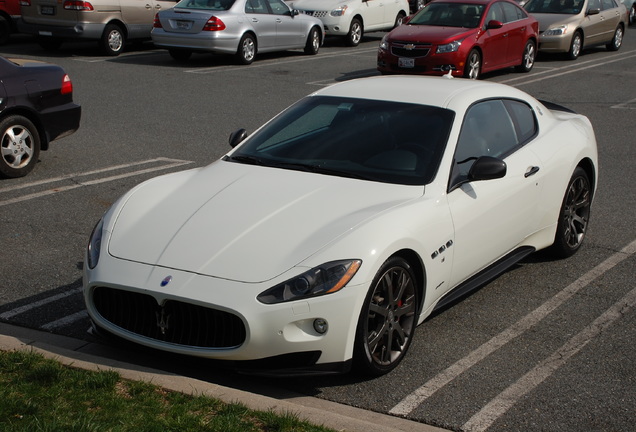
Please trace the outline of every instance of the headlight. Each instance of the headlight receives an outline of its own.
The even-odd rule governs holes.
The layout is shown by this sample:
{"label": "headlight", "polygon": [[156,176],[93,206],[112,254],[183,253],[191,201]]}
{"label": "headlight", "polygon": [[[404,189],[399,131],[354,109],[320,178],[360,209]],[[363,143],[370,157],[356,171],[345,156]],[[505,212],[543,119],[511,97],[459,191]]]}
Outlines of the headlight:
{"label": "headlight", "polygon": [[91,234],[87,250],[88,264],[89,268],[91,269],[95,268],[99,260],[101,247],[103,224],[103,219],[101,219],[94,228]]}
{"label": "headlight", "polygon": [[460,47],[462,42],[460,41],[455,41],[448,44],[443,45],[439,45],[437,48],[436,53],[440,54],[441,53],[445,53],[456,52],[459,48]]}
{"label": "headlight", "polygon": [[338,17],[339,16],[343,16],[345,13],[347,9],[347,5],[343,5],[331,11],[330,14],[332,16]]}
{"label": "headlight", "polygon": [[566,25],[562,25],[557,27],[546,30],[543,34],[543,36],[557,36],[562,35],[567,33],[568,26]]}
{"label": "headlight", "polygon": [[386,35],[382,38],[379,48],[383,50],[388,50],[389,46],[388,40],[387,39],[387,35]]}
{"label": "headlight", "polygon": [[345,260],[330,262],[314,268],[298,276],[271,288],[261,293],[257,298],[261,302],[267,304],[273,304],[317,296],[323,295],[339,291],[342,288],[348,283],[358,270],[361,264],[361,260]]}

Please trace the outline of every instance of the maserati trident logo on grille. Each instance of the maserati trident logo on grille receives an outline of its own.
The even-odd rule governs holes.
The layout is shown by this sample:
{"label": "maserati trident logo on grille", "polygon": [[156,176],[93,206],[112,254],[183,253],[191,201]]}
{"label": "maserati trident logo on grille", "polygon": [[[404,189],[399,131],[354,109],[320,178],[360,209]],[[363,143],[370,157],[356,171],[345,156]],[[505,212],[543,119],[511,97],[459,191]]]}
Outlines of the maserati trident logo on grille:
{"label": "maserati trident logo on grille", "polygon": [[165,311],[166,310],[162,307],[160,312],[156,312],[156,317],[157,319],[156,324],[160,331],[162,335],[165,335],[167,330],[169,329],[169,321],[171,316],[170,315],[166,315]]}
{"label": "maserati trident logo on grille", "polygon": [[172,281],[173,277],[169,275],[170,276],[167,276],[161,281],[160,286],[163,287],[167,286],[171,281]]}

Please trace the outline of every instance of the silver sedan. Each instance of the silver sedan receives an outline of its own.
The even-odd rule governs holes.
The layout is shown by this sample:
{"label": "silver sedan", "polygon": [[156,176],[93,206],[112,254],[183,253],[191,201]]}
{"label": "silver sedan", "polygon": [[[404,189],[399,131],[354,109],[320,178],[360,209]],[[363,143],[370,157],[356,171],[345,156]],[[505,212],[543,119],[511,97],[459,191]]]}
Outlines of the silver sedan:
{"label": "silver sedan", "polygon": [[193,52],[205,52],[234,54],[240,64],[251,64],[257,53],[261,53],[294,49],[304,49],[305,53],[312,55],[317,53],[324,39],[324,34],[321,21],[292,9],[281,0],[181,0],[174,8],[157,13],[151,34],[152,40],[156,46],[168,49],[171,56],[177,60],[187,60]]}

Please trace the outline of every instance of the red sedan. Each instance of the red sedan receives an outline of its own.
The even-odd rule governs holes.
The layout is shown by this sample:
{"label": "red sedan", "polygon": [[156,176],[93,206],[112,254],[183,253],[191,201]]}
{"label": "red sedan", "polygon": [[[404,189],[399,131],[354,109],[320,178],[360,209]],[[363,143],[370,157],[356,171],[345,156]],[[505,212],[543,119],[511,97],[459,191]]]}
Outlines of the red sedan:
{"label": "red sedan", "polygon": [[520,72],[528,72],[533,68],[538,42],[538,22],[512,0],[433,0],[416,14],[406,19],[404,24],[395,28],[384,37],[379,47],[377,63],[378,70],[383,73],[399,73],[437,75],[450,74],[475,80],[483,73],[515,66]]}

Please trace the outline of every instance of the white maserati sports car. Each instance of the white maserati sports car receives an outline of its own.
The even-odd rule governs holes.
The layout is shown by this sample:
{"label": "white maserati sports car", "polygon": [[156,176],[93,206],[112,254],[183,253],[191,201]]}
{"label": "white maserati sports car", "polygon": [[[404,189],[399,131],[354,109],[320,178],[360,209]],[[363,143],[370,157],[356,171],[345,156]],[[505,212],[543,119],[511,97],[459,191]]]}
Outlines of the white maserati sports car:
{"label": "white maserati sports car", "polygon": [[534,251],[546,248],[557,258],[569,257],[579,249],[585,236],[597,180],[597,147],[590,120],[558,105],[540,101],[515,88],[497,83],[440,77],[390,76],[353,80],[327,87],[302,99],[249,135],[242,129],[230,135],[231,150],[222,158],[207,166],[158,177],[138,185],[115,202],[96,225],[89,242],[84,271],[84,297],[96,330],[156,349],[228,361],[234,368],[262,366],[261,372],[294,374],[357,371],[376,376],[389,372],[405,357],[417,327],[433,311],[482,285]]}

